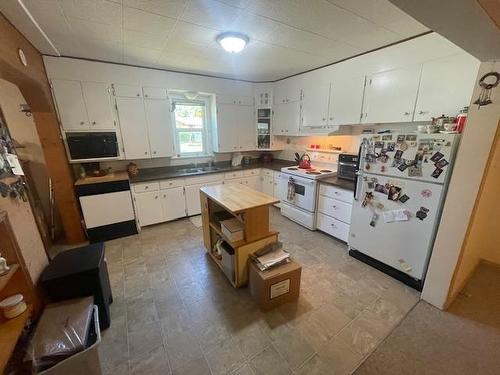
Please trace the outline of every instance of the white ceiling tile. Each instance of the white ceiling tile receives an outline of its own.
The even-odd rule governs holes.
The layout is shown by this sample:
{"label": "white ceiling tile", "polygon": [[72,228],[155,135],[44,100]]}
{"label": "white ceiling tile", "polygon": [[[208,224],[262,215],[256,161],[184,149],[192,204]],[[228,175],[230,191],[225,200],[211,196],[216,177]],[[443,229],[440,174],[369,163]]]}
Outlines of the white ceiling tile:
{"label": "white ceiling tile", "polygon": [[121,28],[117,27],[114,25],[106,24],[85,20],[68,17],[67,16],[67,20],[71,31],[77,38],[88,40],[95,39],[118,43],[122,42]]}
{"label": "white ceiling tile", "polygon": [[68,17],[78,18],[103,23],[117,25],[121,25],[122,19],[122,14],[121,5],[114,2],[103,0],[59,0],[65,15]]}
{"label": "white ceiling tile", "polygon": [[185,12],[180,19],[187,22],[223,31],[229,31],[237,29],[237,22],[238,17],[241,13],[240,9],[226,5],[226,4],[213,0],[192,0],[188,6]]}
{"label": "white ceiling tile", "polygon": [[[272,80],[330,63],[427,31],[427,29],[386,0],[22,0],[31,14],[63,55],[88,58],[146,66],[157,67],[257,80]],[[43,53],[56,53],[39,33],[16,0],[0,0],[0,9]],[[226,53],[215,41],[217,35],[224,31],[240,31],[251,37],[247,48],[237,55]]]}
{"label": "white ceiling tile", "polygon": [[138,31],[145,33],[167,35],[172,29],[176,21],[175,19],[146,12],[134,8],[124,7],[123,12],[123,27],[126,29]]}
{"label": "white ceiling tile", "polygon": [[133,30],[123,29],[123,43],[128,46],[149,49],[159,49],[163,48],[167,38],[165,34],[148,34]]}
{"label": "white ceiling tile", "polygon": [[129,7],[138,9],[152,13],[164,16],[175,18],[179,17],[183,11],[186,5],[187,0],[123,0],[123,5]]}

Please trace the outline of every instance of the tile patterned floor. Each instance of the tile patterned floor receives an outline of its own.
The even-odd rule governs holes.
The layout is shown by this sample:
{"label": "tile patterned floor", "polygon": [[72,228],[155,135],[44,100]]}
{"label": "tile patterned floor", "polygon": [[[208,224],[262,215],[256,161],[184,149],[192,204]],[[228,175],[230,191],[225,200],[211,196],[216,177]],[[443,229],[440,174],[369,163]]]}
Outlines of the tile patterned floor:
{"label": "tile patterned floor", "polygon": [[202,232],[186,219],[146,228],[137,236],[111,241],[106,244],[106,254],[114,296],[111,327],[104,332],[100,352],[105,374],[135,374],[210,375],[233,374],[241,375],[316,374],[347,374],[352,372],[392,330],[415,304],[420,296],[415,291],[347,255],[345,244],[319,232],[311,232],[281,216],[277,209],[271,208],[271,227],[280,231],[280,239],[303,268],[300,300],[266,313],[261,312],[254,303],[247,288],[235,290],[208,257],[202,244]]}

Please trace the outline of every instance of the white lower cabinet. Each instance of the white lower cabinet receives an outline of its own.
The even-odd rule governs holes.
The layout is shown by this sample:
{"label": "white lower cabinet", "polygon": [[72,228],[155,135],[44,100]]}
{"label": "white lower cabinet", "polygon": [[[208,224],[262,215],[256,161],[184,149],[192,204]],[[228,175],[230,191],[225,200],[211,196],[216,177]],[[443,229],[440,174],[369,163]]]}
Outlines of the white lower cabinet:
{"label": "white lower cabinet", "polygon": [[273,196],[274,196],[274,179],[272,175],[271,176],[267,175],[263,175],[262,178],[262,192],[268,195]]}
{"label": "white lower cabinet", "polygon": [[276,199],[280,199],[280,183],[281,173],[279,172],[274,172],[273,179],[273,195]]}
{"label": "white lower cabinet", "polygon": [[184,197],[184,187],[174,187],[176,188],[171,188],[160,191],[161,195],[161,199],[164,216],[164,221],[168,221],[172,220],[186,216],[186,207]]}
{"label": "white lower cabinet", "polygon": [[316,228],[333,236],[343,241],[347,242],[351,219],[353,192],[349,190],[343,189],[338,187],[320,183],[319,196],[318,200],[317,213]]}
{"label": "white lower cabinet", "polygon": [[[158,223],[172,220],[186,216],[186,208],[184,196],[184,186],[179,186],[179,180],[171,180],[170,185],[167,180],[158,182],[134,184],[133,188],[134,194],[134,199],[138,223],[141,227]],[[158,189],[160,185],[163,189]]]}
{"label": "white lower cabinet", "polygon": [[134,199],[137,213],[137,217],[139,224],[141,227],[154,224],[159,223],[164,221],[164,216],[162,204],[160,202],[160,191],[150,191],[135,194]]}
{"label": "white lower cabinet", "polygon": [[213,186],[218,185],[222,183],[222,181],[215,182],[205,183],[200,184],[185,186],[185,194],[186,210],[187,216],[200,215],[201,213],[200,189],[201,188],[207,186]]}

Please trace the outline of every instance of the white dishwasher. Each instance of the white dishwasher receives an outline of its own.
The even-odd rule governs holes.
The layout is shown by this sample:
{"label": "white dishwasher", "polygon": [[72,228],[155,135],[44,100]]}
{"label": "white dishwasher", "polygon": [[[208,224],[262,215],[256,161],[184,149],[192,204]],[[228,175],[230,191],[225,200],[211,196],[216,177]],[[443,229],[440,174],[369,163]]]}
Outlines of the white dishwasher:
{"label": "white dishwasher", "polygon": [[84,220],[88,239],[91,243],[96,242],[109,240],[130,235],[137,234],[137,228],[131,194],[129,180],[120,180],[118,181],[100,182],[77,185],[76,190],[80,203]]}

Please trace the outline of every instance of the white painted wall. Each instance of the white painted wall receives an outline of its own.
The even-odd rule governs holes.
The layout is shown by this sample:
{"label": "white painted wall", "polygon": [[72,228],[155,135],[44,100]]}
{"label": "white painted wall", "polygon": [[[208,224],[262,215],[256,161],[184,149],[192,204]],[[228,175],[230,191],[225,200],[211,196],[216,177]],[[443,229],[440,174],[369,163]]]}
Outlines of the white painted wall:
{"label": "white painted wall", "polygon": [[[462,138],[443,211],[440,225],[437,235],[422,295],[423,299],[439,308],[444,308],[448,293],[475,202],[484,172],[485,167],[500,117],[500,87],[497,87],[492,93],[493,104],[478,109],[476,105],[471,104],[468,120]],[[486,62],[481,64],[478,75],[478,80],[484,74],[490,71],[500,71],[500,63]],[[472,102],[478,97],[480,89],[476,84],[473,94]]]}

